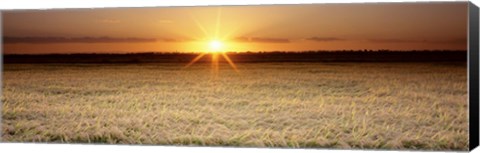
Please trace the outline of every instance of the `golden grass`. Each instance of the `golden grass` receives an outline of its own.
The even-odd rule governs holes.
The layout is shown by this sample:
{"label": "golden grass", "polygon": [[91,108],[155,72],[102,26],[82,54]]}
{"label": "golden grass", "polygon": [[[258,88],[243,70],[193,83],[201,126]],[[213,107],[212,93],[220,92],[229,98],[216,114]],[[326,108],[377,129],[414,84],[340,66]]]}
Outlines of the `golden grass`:
{"label": "golden grass", "polygon": [[212,78],[209,65],[196,64],[184,70],[180,64],[132,64],[128,65],[60,64],[29,65],[15,64],[4,64],[2,108],[2,141],[17,142],[49,142],[82,143],[185,145],[264,147],[303,147],[394,149],[450,150],[468,150],[467,89],[466,64],[414,63],[268,63],[246,64],[238,64],[239,74],[225,64],[221,65],[219,76]]}

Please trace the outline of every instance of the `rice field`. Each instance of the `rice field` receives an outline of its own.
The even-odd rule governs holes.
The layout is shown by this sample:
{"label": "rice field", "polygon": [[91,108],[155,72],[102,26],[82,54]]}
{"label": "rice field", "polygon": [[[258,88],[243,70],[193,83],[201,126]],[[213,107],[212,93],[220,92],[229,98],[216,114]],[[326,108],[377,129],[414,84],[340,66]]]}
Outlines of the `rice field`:
{"label": "rice field", "polygon": [[209,146],[270,147],[305,148],[448,150],[468,150],[468,131],[467,74],[466,63],[237,63],[239,73],[234,72],[226,63],[221,64],[218,74],[212,73],[209,64],[197,64],[182,70],[183,64],[173,63],[156,64],[4,64],[2,83],[2,141],[17,142],[87,143]]}

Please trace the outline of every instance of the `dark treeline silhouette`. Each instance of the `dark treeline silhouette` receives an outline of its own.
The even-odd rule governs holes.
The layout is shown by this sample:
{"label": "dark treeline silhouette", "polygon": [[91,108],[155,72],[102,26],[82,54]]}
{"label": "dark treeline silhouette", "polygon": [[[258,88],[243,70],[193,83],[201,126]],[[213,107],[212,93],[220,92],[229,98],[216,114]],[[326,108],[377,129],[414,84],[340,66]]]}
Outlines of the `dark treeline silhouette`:
{"label": "dark treeline silhouette", "polygon": [[[262,52],[230,52],[226,53],[235,63],[249,62],[467,62],[467,52],[464,50],[416,50],[408,51],[374,50],[344,50],[342,51],[310,51],[292,52],[284,51]],[[9,54],[3,55],[4,63],[173,63],[177,62],[186,64],[201,53],[177,53],[171,52],[167,53],[163,52],[147,52],[145,53],[125,53],[121,54],[95,53],[61,54]],[[211,62],[210,54],[205,56],[197,62]],[[220,62],[226,62],[221,57]]]}

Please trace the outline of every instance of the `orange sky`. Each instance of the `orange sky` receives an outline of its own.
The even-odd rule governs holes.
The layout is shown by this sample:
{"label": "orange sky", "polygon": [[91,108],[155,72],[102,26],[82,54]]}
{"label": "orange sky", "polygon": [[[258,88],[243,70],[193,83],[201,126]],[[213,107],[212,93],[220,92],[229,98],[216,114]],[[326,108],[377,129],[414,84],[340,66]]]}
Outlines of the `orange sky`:
{"label": "orange sky", "polygon": [[209,50],[209,41],[218,40],[223,43],[222,51],[293,51],[316,50],[385,49],[397,50],[450,49],[457,49],[466,50],[467,44],[467,2],[451,2],[449,3],[391,3],[369,4],[330,4],[296,5],[227,6],[219,7],[173,7],[139,8],[82,9],[23,11],[8,11],[2,12],[3,18],[4,53],[70,53],[93,52],[136,52],[165,51],[196,52]]}

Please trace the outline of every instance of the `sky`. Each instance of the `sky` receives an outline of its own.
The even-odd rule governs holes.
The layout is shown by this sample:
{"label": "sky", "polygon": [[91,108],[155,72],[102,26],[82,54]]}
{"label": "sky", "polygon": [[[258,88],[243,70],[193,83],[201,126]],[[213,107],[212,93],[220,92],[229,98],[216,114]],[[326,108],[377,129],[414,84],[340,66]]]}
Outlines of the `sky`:
{"label": "sky", "polygon": [[2,12],[2,29],[4,53],[9,54],[75,53],[122,53],[145,52],[206,52],[215,50],[240,52],[245,51],[295,51],[318,50],[375,50],[379,49],[400,50],[467,50],[467,2],[434,3],[381,3],[359,4],[317,4],[236,6],[211,6],[133,8],[62,9],[48,10],[15,10]]}

